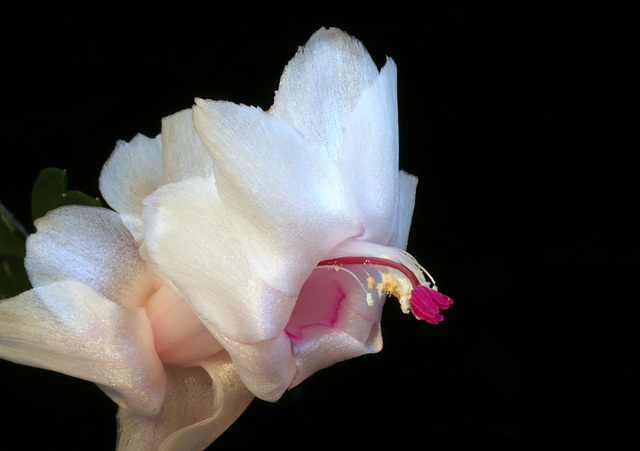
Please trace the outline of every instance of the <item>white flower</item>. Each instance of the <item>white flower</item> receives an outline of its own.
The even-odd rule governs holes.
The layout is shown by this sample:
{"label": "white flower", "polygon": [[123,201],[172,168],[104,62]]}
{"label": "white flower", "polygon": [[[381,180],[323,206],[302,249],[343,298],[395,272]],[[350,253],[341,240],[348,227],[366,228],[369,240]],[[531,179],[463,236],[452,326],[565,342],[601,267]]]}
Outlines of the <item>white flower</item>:
{"label": "white flower", "polygon": [[437,311],[450,305],[450,299],[436,292],[415,260],[405,252],[415,197],[416,178],[398,170],[398,135],[395,63],[389,59],[379,72],[361,43],[337,29],[318,30],[286,67],[272,107],[266,112],[254,107],[197,99],[195,107],[163,119],[161,135],[153,139],[138,135],[130,143],[119,142],[100,175],[100,192],[113,210],[90,207],[62,207],[36,222],[38,232],[29,238],[25,263],[34,289],[0,303],[0,356],[11,361],[58,371],[95,382],[119,405],[119,449],[200,449],[206,447],[236,419],[255,396],[272,401],[316,371],[336,362],[381,349],[380,318],[386,294],[397,296],[404,311],[436,324],[441,318]]}
{"label": "white flower", "polygon": [[[419,286],[413,309],[415,315],[438,322],[438,308],[446,308],[451,300],[431,290],[415,260],[405,252],[415,197],[416,178],[398,170],[398,135],[395,63],[389,59],[380,72],[360,42],[337,29],[318,30],[285,68],[273,106],[267,110],[224,102],[197,100],[192,112],[196,131],[213,160],[213,176],[186,179],[163,187],[144,200],[144,256],[196,313],[231,356],[244,383],[258,398],[273,400],[317,370],[348,358],[381,349],[379,321],[385,293],[397,295],[408,312],[412,290]],[[398,261],[405,272],[385,266],[384,262]],[[381,257],[374,265],[366,264],[364,258]],[[338,258],[352,256],[349,264]]]}

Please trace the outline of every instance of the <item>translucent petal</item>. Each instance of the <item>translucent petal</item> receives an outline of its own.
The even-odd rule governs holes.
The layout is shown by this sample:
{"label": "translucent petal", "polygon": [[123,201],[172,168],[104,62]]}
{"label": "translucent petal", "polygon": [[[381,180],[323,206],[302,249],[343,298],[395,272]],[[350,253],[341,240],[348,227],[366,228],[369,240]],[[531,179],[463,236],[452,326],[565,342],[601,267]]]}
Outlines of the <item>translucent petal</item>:
{"label": "translucent petal", "polygon": [[410,229],[415,203],[416,189],[418,181],[417,177],[400,170],[398,181],[399,182],[398,197],[398,210],[397,231],[396,235],[390,245],[404,250],[408,247],[407,246]]}
{"label": "translucent petal", "polygon": [[153,337],[144,309],[122,307],[101,296],[86,285],[72,281],[64,281],[36,288],[10,299],[0,302],[0,357],[18,363],[51,370],[94,382],[100,386],[119,406],[136,412],[141,415],[154,415],[159,411],[166,388],[166,378],[163,367],[153,348]]}
{"label": "translucent petal", "polygon": [[110,300],[124,306],[140,306],[152,290],[150,273],[139,254],[137,243],[122,222],[118,214],[110,210],[102,208],[78,206],[67,206],[52,211],[35,222],[38,232],[28,237],[25,264],[31,281],[34,286],[44,286],[56,281],[70,279],[85,283]]}
{"label": "translucent petal", "polygon": [[326,29],[322,28],[315,33],[311,37],[284,69],[274,101],[269,113],[282,118],[290,124],[309,142],[325,148],[335,161],[339,161],[339,151],[341,146],[343,127],[363,91],[378,75],[378,71],[373,61],[362,44],[358,40],[335,28]]}
{"label": "translucent petal", "polygon": [[162,182],[162,159],[161,140],[159,136],[154,139],[141,135],[137,135],[129,142],[119,141],[111,155],[103,167],[99,181],[100,190],[104,198],[113,209],[120,213],[124,222],[138,242],[141,238],[142,228],[142,200],[160,186]]}
{"label": "translucent petal", "polygon": [[366,281],[367,277],[373,277],[377,284],[380,280],[375,268],[351,267],[348,271],[344,269],[337,271],[333,268],[318,268],[305,283],[287,328],[291,338],[297,370],[292,386],[297,385],[316,371],[342,361],[368,353],[378,352],[382,347],[380,320],[385,297],[373,292],[367,298]]}
{"label": "translucent petal", "polygon": [[152,418],[137,415],[121,408],[118,414],[119,433],[118,438],[118,449],[142,451],[160,450],[164,451],[203,450],[225,431],[241,414],[253,399],[253,395],[243,385],[227,353],[222,351],[207,360],[200,366],[187,368],[167,367],[169,382],[167,396],[159,414]]}
{"label": "translucent petal", "polygon": [[194,128],[191,108],[166,117],[162,121],[162,148],[163,184],[167,184],[177,182],[187,178],[196,177],[213,177],[213,160]]}
{"label": "translucent petal", "polygon": [[365,88],[353,111],[344,124],[344,135],[341,150],[341,165],[348,195],[357,219],[365,227],[361,239],[387,245],[395,232],[397,218],[398,186],[398,123],[396,81],[396,67],[393,61],[389,59],[378,77]]}
{"label": "translucent petal", "polygon": [[219,194],[233,228],[233,232],[251,265],[269,285],[284,292],[295,295],[315,264],[334,246],[345,239],[360,233],[360,226],[353,217],[344,192],[342,177],[336,164],[325,151],[311,146],[287,123],[258,109],[228,103],[199,100],[194,110],[194,119],[197,130],[214,158],[214,167]]}

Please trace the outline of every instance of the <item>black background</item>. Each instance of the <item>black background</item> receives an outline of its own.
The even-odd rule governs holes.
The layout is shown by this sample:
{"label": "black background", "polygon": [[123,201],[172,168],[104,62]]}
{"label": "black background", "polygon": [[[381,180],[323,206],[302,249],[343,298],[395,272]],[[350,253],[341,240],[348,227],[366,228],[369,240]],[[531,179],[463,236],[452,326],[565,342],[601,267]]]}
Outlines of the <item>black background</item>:
{"label": "black background", "polygon": [[[269,107],[283,66],[320,26],[336,26],[361,39],[379,66],[389,54],[397,63],[402,168],[420,177],[409,250],[437,278],[439,288],[456,300],[443,323],[435,327],[402,314],[394,301],[388,302],[383,315],[384,349],[378,354],[351,360],[317,373],[274,404],[256,401],[212,447],[216,449],[247,449],[260,446],[299,447],[314,445],[344,449],[389,443],[433,449],[459,449],[477,445],[516,449],[620,443],[637,436],[639,372],[634,292],[629,289],[635,277],[635,184],[631,157],[639,144],[621,139],[638,125],[629,82],[637,77],[637,49],[631,46],[630,10],[567,3],[426,2],[420,7],[279,6],[226,8],[179,5],[146,12],[93,5],[88,9],[7,11],[2,17],[2,119],[0,123],[0,201],[28,224],[30,190],[39,171],[48,165],[67,169],[71,187],[96,196],[99,171],[118,139],[130,140],[138,132],[155,137],[162,117],[191,106],[194,96]],[[21,449],[114,449],[116,406],[91,383],[2,361],[0,379],[3,418],[0,424],[5,444],[18,439]]]}

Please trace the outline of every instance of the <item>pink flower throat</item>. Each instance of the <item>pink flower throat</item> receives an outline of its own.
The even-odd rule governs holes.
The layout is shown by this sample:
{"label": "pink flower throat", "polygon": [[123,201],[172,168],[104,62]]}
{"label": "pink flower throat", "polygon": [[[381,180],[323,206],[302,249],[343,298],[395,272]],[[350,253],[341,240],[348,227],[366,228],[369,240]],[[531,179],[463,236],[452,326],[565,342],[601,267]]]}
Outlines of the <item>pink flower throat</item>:
{"label": "pink flower throat", "polygon": [[378,257],[348,256],[320,261],[317,266],[332,266],[337,267],[351,265],[371,265],[388,267],[397,270],[407,277],[413,287],[409,300],[410,309],[416,318],[424,320],[432,324],[436,324],[444,319],[439,310],[446,310],[453,302],[451,298],[425,285],[421,284],[415,273],[406,266],[390,259]]}

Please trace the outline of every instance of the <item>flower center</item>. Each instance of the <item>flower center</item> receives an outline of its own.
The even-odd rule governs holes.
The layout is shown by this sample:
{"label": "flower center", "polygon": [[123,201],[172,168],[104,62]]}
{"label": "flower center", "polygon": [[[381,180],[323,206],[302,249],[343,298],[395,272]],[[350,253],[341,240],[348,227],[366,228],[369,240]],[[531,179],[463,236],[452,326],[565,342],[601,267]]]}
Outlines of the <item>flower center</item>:
{"label": "flower center", "polygon": [[[317,267],[333,267],[337,270],[344,266],[356,265],[363,266],[370,265],[379,268],[389,268],[396,271],[395,274],[387,270],[379,271],[381,280],[376,286],[374,278],[370,276],[367,279],[367,289],[377,288],[379,294],[385,293],[398,299],[404,313],[413,313],[416,318],[424,320],[432,324],[436,324],[444,319],[439,312],[448,308],[453,302],[451,298],[438,292],[431,276],[408,254],[403,255],[407,260],[407,264],[397,262],[386,256],[375,257],[357,256],[347,256],[323,260],[318,263]],[[423,273],[427,274],[431,280],[431,283],[425,280]]]}

